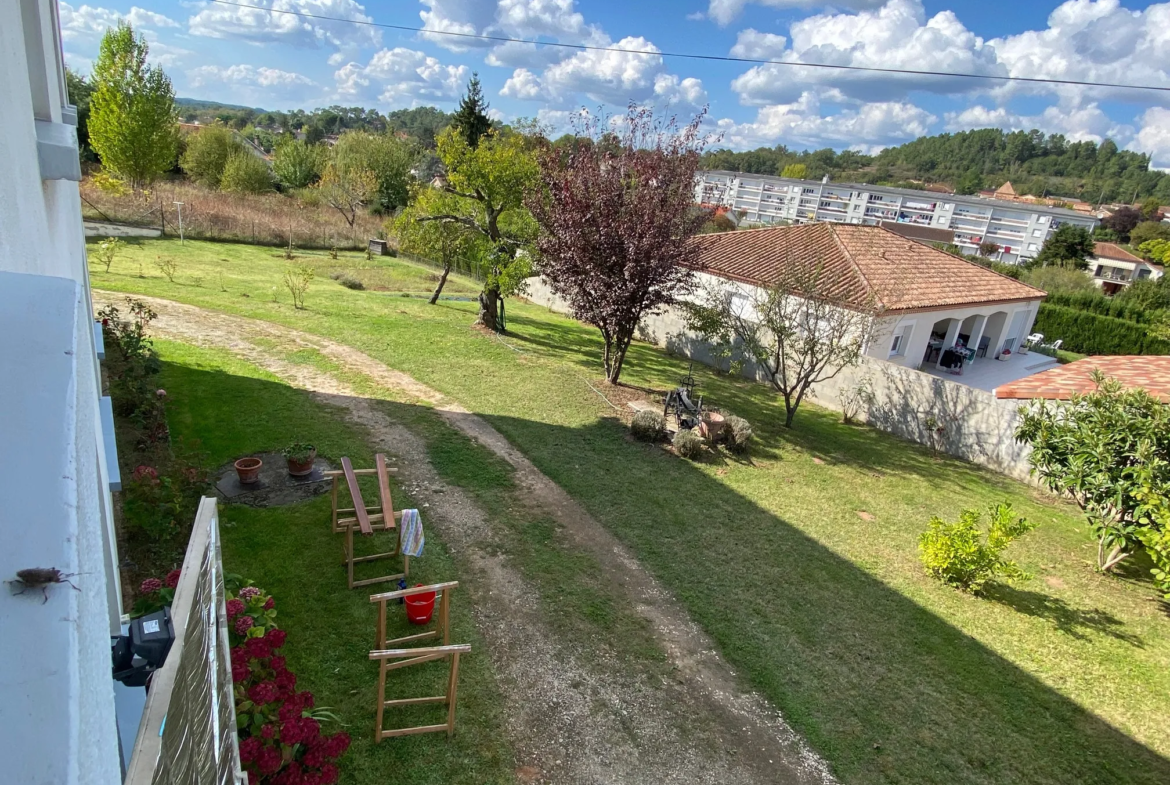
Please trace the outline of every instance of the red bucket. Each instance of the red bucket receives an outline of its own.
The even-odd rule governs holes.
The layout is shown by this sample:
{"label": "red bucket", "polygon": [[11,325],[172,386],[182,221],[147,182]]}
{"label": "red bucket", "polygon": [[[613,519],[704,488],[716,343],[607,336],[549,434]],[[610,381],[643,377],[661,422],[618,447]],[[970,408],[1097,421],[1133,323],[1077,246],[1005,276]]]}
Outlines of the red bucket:
{"label": "red bucket", "polygon": [[404,597],[408,622],[420,625],[429,623],[433,615],[437,593],[433,591]]}

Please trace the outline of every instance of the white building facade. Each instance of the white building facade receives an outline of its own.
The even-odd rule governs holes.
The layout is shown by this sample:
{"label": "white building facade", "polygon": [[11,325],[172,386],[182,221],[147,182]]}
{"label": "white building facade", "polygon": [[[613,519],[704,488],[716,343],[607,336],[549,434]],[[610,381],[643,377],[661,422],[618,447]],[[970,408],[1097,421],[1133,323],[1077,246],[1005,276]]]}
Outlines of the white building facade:
{"label": "white building facade", "polygon": [[828,222],[875,225],[883,220],[954,231],[955,242],[964,253],[975,254],[982,242],[994,242],[1001,250],[993,257],[1007,263],[1019,263],[1036,256],[1046,239],[1063,224],[1073,224],[1091,230],[1098,224],[1096,218],[1063,209],[975,197],[861,184],[835,183],[713,170],[700,172],[696,186],[696,201],[744,213],[745,222],[757,224]]}
{"label": "white building facade", "polygon": [[72,582],[32,587],[11,582],[0,594],[0,749],[4,782],[106,785],[122,781],[109,637],[120,632],[121,600],[111,489],[119,487],[109,399],[103,399],[99,361],[103,346],[92,315],[78,185],[80,179],[75,112],[67,97],[56,0],[7,0],[0,4],[0,97],[6,121],[0,140],[0,307],[0,483],[0,579],[12,582],[19,570],[54,567]]}

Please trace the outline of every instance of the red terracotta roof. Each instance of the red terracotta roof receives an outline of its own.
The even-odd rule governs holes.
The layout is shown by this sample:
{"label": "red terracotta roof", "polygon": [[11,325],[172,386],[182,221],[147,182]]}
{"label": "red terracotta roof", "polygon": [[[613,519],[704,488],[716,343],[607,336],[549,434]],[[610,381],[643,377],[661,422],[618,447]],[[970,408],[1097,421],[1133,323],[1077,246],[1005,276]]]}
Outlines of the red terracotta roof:
{"label": "red terracotta roof", "polygon": [[1094,242],[1094,257],[1103,258],[1135,263],[1141,263],[1143,260],[1139,257],[1127,251],[1114,243],[1100,242]]}
{"label": "red terracotta roof", "polygon": [[708,273],[751,284],[768,285],[779,283],[791,272],[808,271],[821,266],[826,297],[861,308],[871,303],[888,311],[928,310],[937,308],[1041,299],[1046,292],[971,262],[876,226],[828,223],[815,223],[695,236],[692,241],[702,249],[698,262]]}
{"label": "red terracotta roof", "polygon": [[1107,376],[1118,380],[1127,388],[1142,388],[1164,402],[1170,403],[1170,356],[1101,356],[1089,357],[1036,374],[1002,386],[996,389],[996,397],[1003,399],[1030,399],[1037,398],[1061,400],[1069,399],[1073,393],[1087,393],[1096,388],[1090,376],[1093,370],[1099,369]]}

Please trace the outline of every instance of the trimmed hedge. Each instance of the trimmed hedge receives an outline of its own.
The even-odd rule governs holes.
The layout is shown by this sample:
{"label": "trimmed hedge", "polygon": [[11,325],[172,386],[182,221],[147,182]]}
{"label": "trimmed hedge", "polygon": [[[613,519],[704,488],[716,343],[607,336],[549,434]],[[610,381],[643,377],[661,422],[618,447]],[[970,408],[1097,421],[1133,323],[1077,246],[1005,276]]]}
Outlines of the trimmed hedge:
{"label": "trimmed hedge", "polygon": [[1127,305],[1124,301],[1095,292],[1084,292],[1075,294],[1063,293],[1049,293],[1044,304],[1066,307],[1141,324],[1152,322],[1151,314],[1156,312],[1150,312],[1132,305]]}
{"label": "trimmed hedge", "polygon": [[1059,339],[1063,341],[1062,348],[1069,351],[1092,355],[1155,355],[1170,354],[1170,342],[1150,335],[1147,327],[1138,323],[1069,307],[1044,302],[1040,306],[1033,330],[1043,333],[1047,342]]}

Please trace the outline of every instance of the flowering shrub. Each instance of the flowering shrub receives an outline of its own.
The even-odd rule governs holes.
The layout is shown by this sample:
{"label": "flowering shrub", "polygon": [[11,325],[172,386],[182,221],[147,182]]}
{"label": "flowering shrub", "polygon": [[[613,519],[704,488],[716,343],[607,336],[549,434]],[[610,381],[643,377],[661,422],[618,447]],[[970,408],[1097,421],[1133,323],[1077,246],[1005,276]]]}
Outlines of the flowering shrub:
{"label": "flowering shrub", "polygon": [[160,541],[173,537],[186,530],[194,516],[194,511],[202,491],[209,481],[208,474],[202,467],[200,456],[176,454],[161,467],[141,465],[135,468],[127,485],[124,503],[129,524],[142,530],[151,540]]}
{"label": "flowering shrub", "polygon": [[[241,763],[248,774],[250,785],[333,785],[340,774],[335,761],[348,749],[351,740],[347,733],[339,732],[327,735],[321,732],[321,721],[337,721],[336,717],[325,710],[316,708],[312,692],[296,692],[297,678],[287,667],[286,659],[278,653],[288,636],[271,621],[275,614],[273,599],[257,587],[245,586],[228,599],[228,613],[231,620],[231,667],[234,684]],[[245,620],[251,625],[241,633]]]}
{"label": "flowering shrub", "polygon": [[136,618],[154,612],[172,604],[175,590],[182,572],[178,569],[173,569],[163,579],[149,578],[143,580],[139,588],[139,595],[129,616]]}

